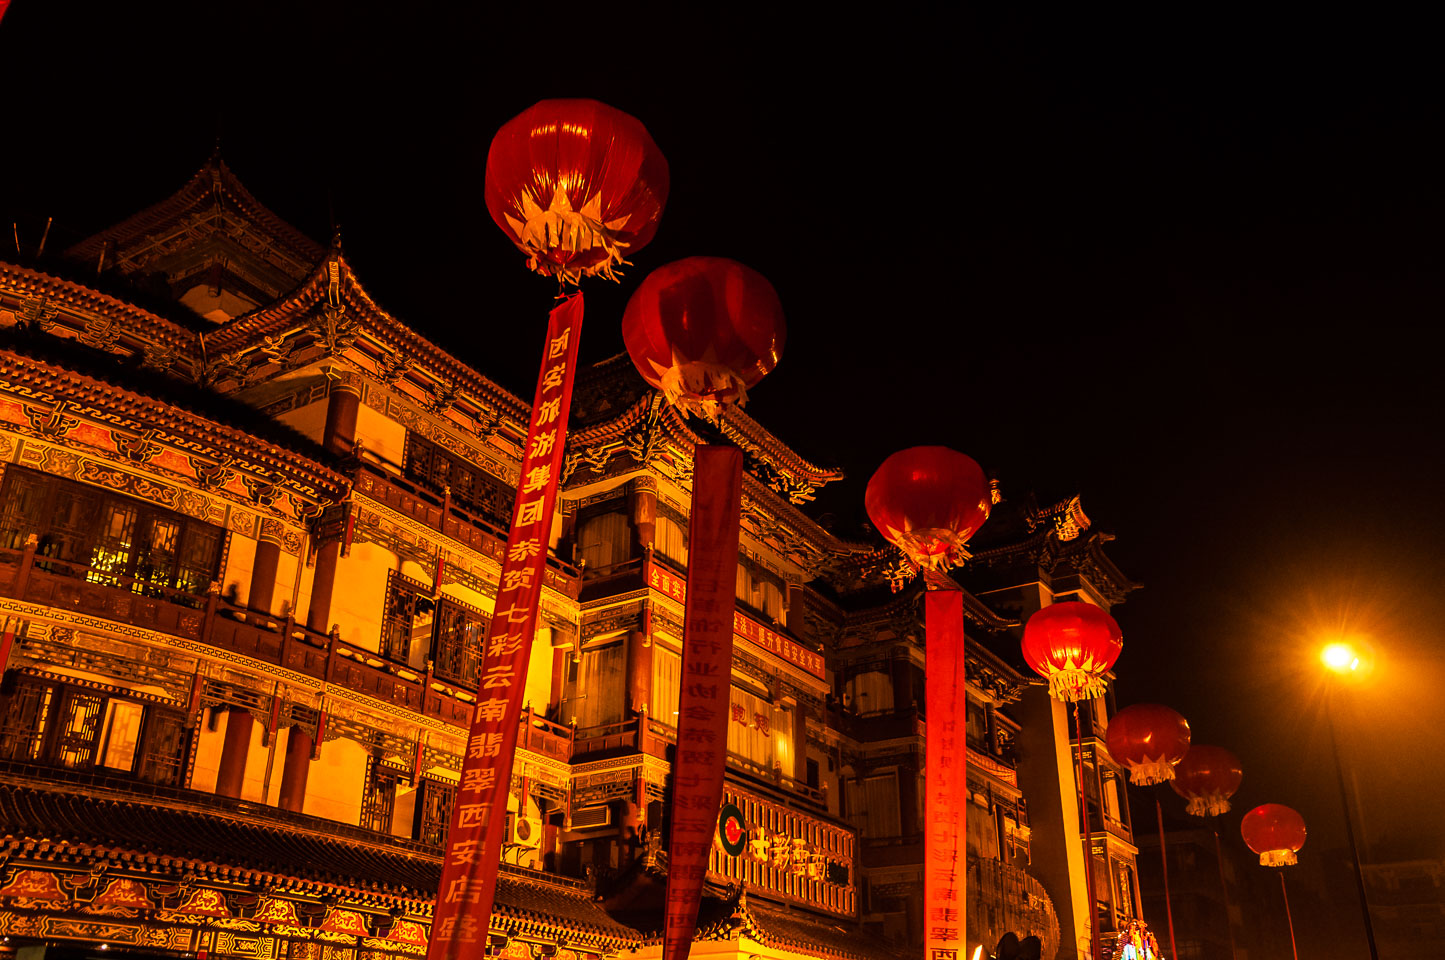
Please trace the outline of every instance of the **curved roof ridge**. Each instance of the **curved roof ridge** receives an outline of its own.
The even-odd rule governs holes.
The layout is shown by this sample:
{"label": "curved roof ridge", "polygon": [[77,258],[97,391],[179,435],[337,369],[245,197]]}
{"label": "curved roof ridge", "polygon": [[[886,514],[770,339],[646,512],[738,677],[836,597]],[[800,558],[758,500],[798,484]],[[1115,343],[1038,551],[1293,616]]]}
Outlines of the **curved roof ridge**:
{"label": "curved roof ridge", "polygon": [[31,294],[39,296],[60,297],[82,309],[90,309],[99,313],[102,309],[119,310],[140,323],[150,333],[161,333],[167,335],[173,345],[194,348],[197,336],[196,331],[147,308],[68,277],[6,261],[0,261],[0,281],[10,273],[32,288],[28,290],[17,284],[11,293],[17,296]]}
{"label": "curved roof ridge", "polygon": [[169,223],[177,222],[189,210],[219,190],[229,197],[238,210],[269,233],[285,250],[301,263],[313,261],[323,256],[326,248],[291,225],[259,201],[242,183],[216,150],[181,188],[167,197],[69,247],[63,254],[66,258],[89,259],[98,257],[107,243],[113,242],[119,248],[141,239]]}
{"label": "curved roof ridge", "polygon": [[767,451],[775,460],[801,474],[803,478],[818,486],[845,478],[842,469],[822,467],[808,460],[751,416],[735,405],[729,405],[718,421],[719,428],[724,435],[736,441],[737,436],[729,436],[729,430],[740,434],[753,444]]}

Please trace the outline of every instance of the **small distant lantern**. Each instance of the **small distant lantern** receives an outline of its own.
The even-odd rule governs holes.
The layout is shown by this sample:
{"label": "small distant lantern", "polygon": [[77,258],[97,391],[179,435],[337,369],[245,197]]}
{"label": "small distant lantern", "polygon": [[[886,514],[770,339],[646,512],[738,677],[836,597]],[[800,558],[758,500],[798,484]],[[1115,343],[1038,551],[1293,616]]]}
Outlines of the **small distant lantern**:
{"label": "small distant lantern", "polygon": [[1186,755],[1190,746],[1190,727],[1185,718],[1170,708],[1157,704],[1136,704],[1118,711],[1108,722],[1106,741],[1109,754],[1128,769],[1131,783],[1145,786],[1175,779],[1175,767]]}
{"label": "small distant lantern", "polygon": [[987,519],[992,505],[992,489],[980,466],[968,456],[943,446],[919,446],[896,452],[883,462],[869,481],[865,495],[865,507],[872,523],[882,536],[900,549],[917,569],[941,571],[963,562],[965,544]]}
{"label": "small distant lantern", "polygon": [[542,100],[505,124],[494,137],[488,153],[484,184],[485,203],[494,221],[527,256],[530,270],[576,285],[584,275],[613,278],[624,257],[645,246],[656,232],[669,192],[669,164],[640,120],[607,105],[587,98]]}
{"label": "small distant lantern", "polygon": [[690,257],[658,267],[647,276],[629,300],[622,319],[623,338],[632,361],[645,380],[685,414],[696,413],[713,420],[727,404],[745,405],[748,391],[778,365],[786,340],[786,325],[776,290],[760,273],[736,261],[718,257]]}
{"label": "small distant lantern", "polygon": [[1278,867],[1297,864],[1297,852],[1303,847],[1306,839],[1306,828],[1302,816],[1292,808],[1277,804],[1264,804],[1245,814],[1241,821],[1241,834],[1248,847],[1260,857],[1260,865]]}
{"label": "small distant lantern", "polygon": [[1062,701],[1070,702],[1097,697],[1104,693],[1107,686],[1104,676],[1114,665],[1122,650],[1122,633],[1116,621],[1103,609],[1083,601],[1065,601],[1046,606],[1031,616],[1025,626],[1022,647],[1023,656],[1030,667],[1049,682],[1050,696]]}
{"label": "small distant lantern", "polygon": [[1187,800],[1186,812],[1194,816],[1209,817],[1221,815],[1232,809],[1228,799],[1238,790],[1242,780],[1242,770],[1239,760],[1231,751],[1215,746],[1192,745],[1175,769],[1175,777],[1170,782],[1171,788],[1179,795]]}

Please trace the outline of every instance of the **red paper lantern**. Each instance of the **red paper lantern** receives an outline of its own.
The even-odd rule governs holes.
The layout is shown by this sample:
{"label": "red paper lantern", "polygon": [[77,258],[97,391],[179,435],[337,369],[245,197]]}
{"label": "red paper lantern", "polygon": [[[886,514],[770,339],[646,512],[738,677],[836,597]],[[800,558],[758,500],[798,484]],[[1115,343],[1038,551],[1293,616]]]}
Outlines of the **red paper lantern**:
{"label": "red paper lantern", "polygon": [[1103,609],[1083,601],[1065,601],[1044,607],[1031,616],[1025,626],[1022,644],[1023,656],[1030,667],[1049,682],[1050,695],[1056,699],[1069,702],[1096,697],[1104,693],[1107,685],[1103,677],[1113,666],[1122,650],[1122,633],[1116,621]]}
{"label": "red paper lantern", "polygon": [[1278,867],[1297,864],[1297,853],[1304,845],[1306,838],[1306,828],[1302,816],[1294,809],[1278,804],[1264,804],[1245,814],[1241,821],[1241,833],[1245,842],[1253,852],[1259,855],[1261,865]]}
{"label": "red paper lantern", "polygon": [[899,451],[887,458],[870,479],[865,494],[865,508],[874,527],[919,569],[939,570],[960,564],[967,556],[963,546],[988,518],[992,503],[991,488],[980,466],[968,456],[943,446],[918,446]]}
{"label": "red paper lantern", "polygon": [[1170,708],[1156,704],[1136,704],[1118,711],[1108,722],[1106,742],[1110,755],[1129,770],[1130,781],[1137,785],[1146,786],[1175,779],[1175,766],[1184,758],[1190,747],[1190,727],[1185,718]]}
{"label": "red paper lantern", "polygon": [[1238,757],[1224,748],[1193,744],[1175,769],[1175,777],[1170,783],[1172,789],[1187,800],[1186,811],[1190,814],[1202,817],[1222,815],[1231,809],[1229,799],[1238,789],[1242,780],[1242,770]]}
{"label": "red paper lantern", "polygon": [[670,189],[668,164],[640,120],[592,99],[542,100],[504,125],[493,138],[487,159],[484,188],[485,203],[494,221],[527,256],[530,270],[575,284],[584,276],[602,275],[615,280],[615,268],[654,237]]}
{"label": "red paper lantern", "polygon": [[628,302],[622,321],[623,337],[630,356],[643,378],[685,413],[699,413],[712,420],[727,403],[745,404],[747,392],[778,364],[786,339],[786,327],[779,299],[771,284],[760,274],[737,261],[716,257],[689,257],[651,271]]}

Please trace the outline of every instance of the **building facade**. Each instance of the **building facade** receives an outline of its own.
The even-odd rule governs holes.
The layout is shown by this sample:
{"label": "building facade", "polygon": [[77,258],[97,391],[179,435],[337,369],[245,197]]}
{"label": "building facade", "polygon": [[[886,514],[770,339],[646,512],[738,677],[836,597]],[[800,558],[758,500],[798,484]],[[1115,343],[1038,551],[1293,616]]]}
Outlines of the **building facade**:
{"label": "building facade", "polygon": [[[217,157],[175,195],[46,262],[0,263],[0,659],[5,669],[0,695],[0,931],[9,943],[280,960],[423,955],[484,634],[493,606],[529,407],[374,304],[340,251],[302,236],[253,198]],[[801,509],[839,473],[809,462],[739,410],[712,424],[683,420],[645,387],[623,356],[579,375],[537,635],[532,646],[490,953],[519,960],[658,952],[685,593],[692,448],[699,442],[733,443],[746,452],[726,794],[748,821],[748,846],[735,858],[715,848],[696,955],[871,959],[921,953],[926,653],[919,584],[902,585],[889,549],[836,538]],[[1074,957],[1092,909],[1110,932],[1139,915],[1127,801],[1100,740],[1108,705],[1087,706],[1082,740],[1070,735],[1066,713],[1021,671],[1017,635],[1027,614],[1063,596],[1111,606],[1133,586],[1110,562],[1076,498],[1045,507],[1003,500],[958,579],[969,616],[969,935],[990,949],[1005,932],[1041,937],[1048,957]],[[1083,751],[1091,820],[1082,824],[1074,798],[1074,751]],[[1086,831],[1096,867],[1092,906],[1081,869]]]}

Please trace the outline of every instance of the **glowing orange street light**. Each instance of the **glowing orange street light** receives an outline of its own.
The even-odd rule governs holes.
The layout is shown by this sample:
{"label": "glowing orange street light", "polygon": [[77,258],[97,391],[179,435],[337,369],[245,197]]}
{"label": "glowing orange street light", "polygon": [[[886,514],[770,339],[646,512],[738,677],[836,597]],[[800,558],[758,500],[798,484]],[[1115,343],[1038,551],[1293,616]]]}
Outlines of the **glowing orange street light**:
{"label": "glowing orange street light", "polygon": [[1353,645],[1345,642],[1335,642],[1326,645],[1321,652],[1321,659],[1327,668],[1339,674],[1347,674],[1359,670],[1362,663],[1359,653]]}

